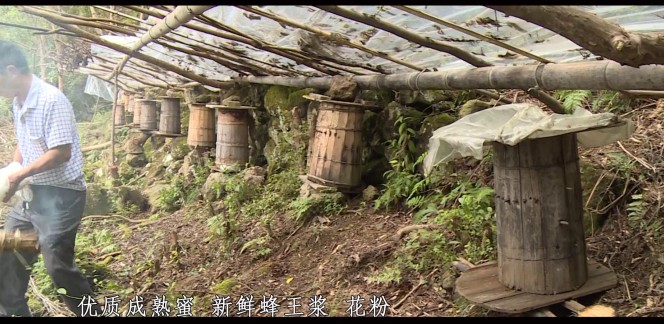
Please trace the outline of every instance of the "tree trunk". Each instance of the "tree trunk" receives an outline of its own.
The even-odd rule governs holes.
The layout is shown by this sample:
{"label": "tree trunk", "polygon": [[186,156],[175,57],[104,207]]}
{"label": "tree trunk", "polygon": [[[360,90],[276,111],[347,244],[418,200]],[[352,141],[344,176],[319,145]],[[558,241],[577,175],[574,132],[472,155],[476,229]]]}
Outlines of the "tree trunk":
{"label": "tree trunk", "polygon": [[45,54],[44,44],[45,42],[44,36],[39,36],[38,46],[39,54],[39,59],[40,77],[42,80],[46,80],[47,76],[47,67],[45,61],[46,52]]}
{"label": "tree trunk", "polygon": [[488,7],[533,23],[557,33],[594,54],[629,66],[636,67],[643,65],[664,63],[664,33],[628,33],[619,25],[604,19],[592,13],[574,6],[486,6]]}
{"label": "tree trunk", "polygon": [[63,70],[61,62],[62,54],[62,49],[61,44],[59,40],[59,35],[54,35],[54,37],[56,52],[57,73],[58,79],[58,87],[60,91],[64,92],[64,81],[62,73],[63,73]]}

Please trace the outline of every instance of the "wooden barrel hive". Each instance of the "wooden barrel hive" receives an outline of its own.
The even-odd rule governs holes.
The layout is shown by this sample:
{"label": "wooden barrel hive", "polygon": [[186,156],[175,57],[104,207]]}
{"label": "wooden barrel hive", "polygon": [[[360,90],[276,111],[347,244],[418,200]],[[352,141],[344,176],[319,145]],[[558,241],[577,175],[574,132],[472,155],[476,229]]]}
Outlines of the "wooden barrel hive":
{"label": "wooden barrel hive", "polygon": [[187,145],[195,147],[214,147],[215,143],[215,119],[214,121],[215,110],[208,108],[203,104],[190,103],[189,106],[190,113],[188,126],[187,139]]}
{"label": "wooden barrel hive", "polygon": [[145,131],[153,131],[158,130],[157,105],[157,101],[145,99],[141,100],[140,119],[139,129]]}
{"label": "wooden barrel hive", "polygon": [[125,105],[123,104],[116,104],[114,111],[114,125],[117,126],[121,126],[125,125],[126,122],[125,117]]}
{"label": "wooden barrel hive", "polygon": [[120,97],[120,103],[126,106],[128,104],[129,98],[129,94],[125,92],[124,91]]}
{"label": "wooden barrel hive", "polygon": [[140,118],[142,105],[142,101],[140,101],[144,99],[135,97],[133,100],[134,104],[133,105],[133,123],[131,123],[135,126],[139,126],[140,124]]}
{"label": "wooden barrel hive", "polygon": [[129,114],[133,114],[134,104],[134,96],[132,95],[128,95],[125,106],[125,111]]}
{"label": "wooden barrel hive", "polygon": [[498,271],[498,281],[509,288],[536,294],[556,294],[579,289],[586,281],[588,275],[584,237],[582,194],[576,136],[574,133],[559,136],[526,140],[514,146],[510,146],[498,143],[493,144],[495,207],[497,221]]}
{"label": "wooden barrel hive", "polygon": [[362,163],[362,137],[364,113],[368,106],[352,103],[326,100],[320,102],[314,136],[310,152],[307,178],[313,182],[328,186],[332,186],[344,191],[354,191],[361,185]]}
{"label": "wooden barrel hive", "polygon": [[159,132],[163,134],[170,135],[181,135],[181,128],[182,120],[181,122],[180,103],[180,98],[170,97],[162,97],[161,104],[160,114],[159,119]]}
{"label": "wooden barrel hive", "polygon": [[248,110],[254,107],[249,107],[245,108],[217,108],[217,126],[216,130],[217,136],[215,160],[215,166],[221,170],[237,170],[243,168],[248,161],[249,157],[248,122]]}

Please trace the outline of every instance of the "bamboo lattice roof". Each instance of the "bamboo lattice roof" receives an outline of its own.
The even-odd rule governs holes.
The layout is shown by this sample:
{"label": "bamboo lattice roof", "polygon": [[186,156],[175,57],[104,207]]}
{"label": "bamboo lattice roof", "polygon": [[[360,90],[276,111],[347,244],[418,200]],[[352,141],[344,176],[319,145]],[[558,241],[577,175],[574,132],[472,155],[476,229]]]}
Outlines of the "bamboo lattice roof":
{"label": "bamboo lattice roof", "polygon": [[[198,30],[183,26],[142,48],[140,52],[212,80],[225,81],[244,75],[325,76],[335,74],[366,74],[448,70],[473,67],[470,63],[442,51],[417,44],[393,33],[311,6],[264,6],[247,9],[233,6],[216,6],[188,23]],[[483,6],[412,6],[408,7],[519,49],[538,59],[525,56],[394,6],[341,6],[340,8],[377,19],[381,22],[463,51],[487,64],[499,66],[530,64],[549,61],[559,63],[596,59],[594,55],[571,41],[547,29],[526,21]],[[618,24],[628,32],[660,32],[664,30],[664,6],[580,6],[602,18]],[[179,75],[135,58],[128,62],[124,70],[156,85],[175,85],[192,81]],[[141,30],[133,30],[133,36],[114,32],[101,37],[108,41],[129,47],[152,26],[162,19],[157,15],[140,22]],[[88,66],[104,69],[100,64],[115,65],[125,54],[93,43],[92,52],[94,59]],[[294,26],[299,24],[352,41],[359,46],[351,47]],[[119,79],[130,88],[141,88],[146,84],[123,75]],[[156,6],[148,9],[165,16],[174,7]],[[254,10],[274,15],[283,21],[278,21],[261,15]],[[232,36],[237,40],[230,40],[218,36],[219,32]],[[371,51],[390,56],[391,60],[370,54]],[[294,61],[292,57],[303,57],[308,64]],[[217,31],[217,36],[204,32],[200,29]],[[176,50],[178,48],[188,49],[188,53]],[[224,59],[212,61],[211,56]],[[205,52],[207,57],[196,56]],[[266,51],[267,46],[276,50]],[[86,67],[82,72],[91,73]],[[278,55],[275,51],[289,55]]]}

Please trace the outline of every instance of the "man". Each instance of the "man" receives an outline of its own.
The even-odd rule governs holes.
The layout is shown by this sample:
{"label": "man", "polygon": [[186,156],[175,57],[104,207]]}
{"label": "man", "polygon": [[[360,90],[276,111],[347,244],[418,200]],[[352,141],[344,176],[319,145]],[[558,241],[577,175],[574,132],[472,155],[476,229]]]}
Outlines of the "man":
{"label": "man", "polygon": [[[13,43],[0,40],[0,96],[13,99],[14,126],[18,143],[13,160],[23,166],[20,171],[9,175],[10,189],[3,199],[6,203],[16,191],[19,183],[32,176],[30,187],[33,193],[32,200],[17,205],[10,212],[5,221],[5,231],[36,231],[39,237],[40,251],[43,255],[45,267],[57,288],[63,288],[65,292],[63,299],[70,310],[81,317],[81,301],[89,302],[92,291],[88,282],[75,264],[75,240],[86,201],[86,186],[82,170],[82,154],[73,109],[69,101],[61,91],[32,74],[22,51]],[[31,316],[26,297],[31,268],[37,258],[37,253],[25,251],[0,252],[0,314],[7,316]],[[92,309],[100,316],[99,306]]]}

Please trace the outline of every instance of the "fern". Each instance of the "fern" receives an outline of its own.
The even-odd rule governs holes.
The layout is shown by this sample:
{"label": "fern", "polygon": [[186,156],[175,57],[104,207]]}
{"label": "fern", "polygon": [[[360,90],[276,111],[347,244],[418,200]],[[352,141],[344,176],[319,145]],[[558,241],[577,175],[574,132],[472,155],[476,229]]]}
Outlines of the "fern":
{"label": "fern", "polygon": [[587,101],[592,94],[590,90],[564,90],[556,92],[558,99],[562,101],[562,104],[565,110],[565,113],[570,114],[574,112],[577,107],[584,107]]}

